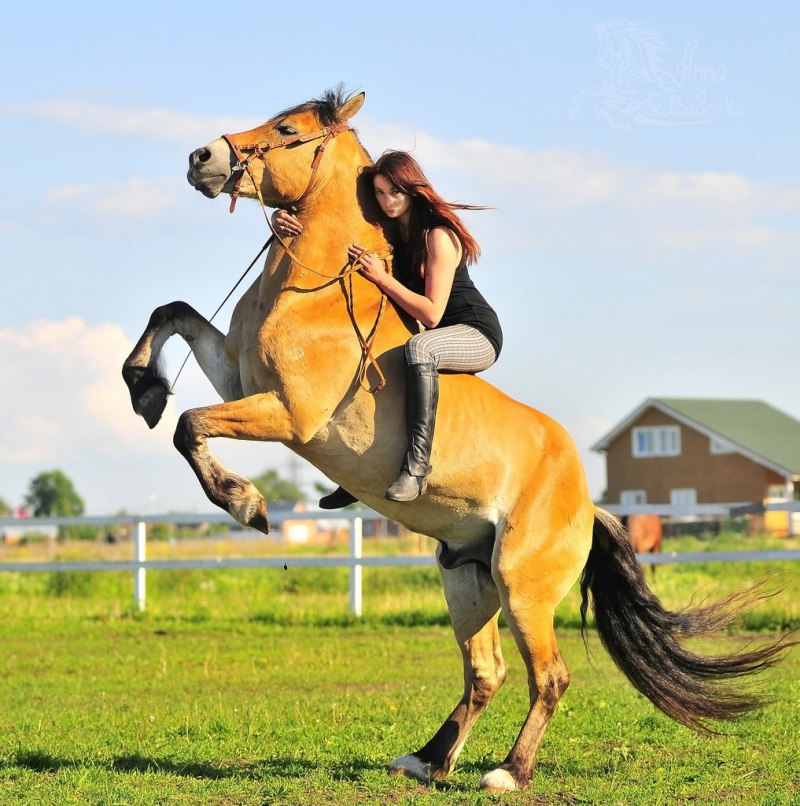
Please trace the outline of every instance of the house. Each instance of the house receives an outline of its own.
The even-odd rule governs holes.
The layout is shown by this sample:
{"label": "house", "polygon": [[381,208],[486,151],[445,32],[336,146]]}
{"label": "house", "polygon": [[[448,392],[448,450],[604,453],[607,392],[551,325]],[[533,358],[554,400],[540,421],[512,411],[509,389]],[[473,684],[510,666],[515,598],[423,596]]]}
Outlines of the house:
{"label": "house", "polygon": [[752,400],[649,398],[594,445],[591,449],[606,454],[607,472],[607,501],[625,506],[644,504],[666,504],[689,508],[697,504],[741,504],[776,499],[792,499],[796,489],[800,489],[800,422],[764,402]]}

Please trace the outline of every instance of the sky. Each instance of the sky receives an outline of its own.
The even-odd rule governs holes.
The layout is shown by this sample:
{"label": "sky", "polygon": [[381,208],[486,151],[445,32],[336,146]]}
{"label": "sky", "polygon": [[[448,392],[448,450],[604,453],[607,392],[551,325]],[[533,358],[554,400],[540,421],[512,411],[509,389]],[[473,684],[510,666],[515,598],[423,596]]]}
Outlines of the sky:
{"label": "sky", "polygon": [[[0,318],[0,498],[17,507],[36,474],[59,467],[71,478],[89,514],[207,512],[213,508],[171,442],[179,412],[219,400],[191,360],[159,426],[151,432],[131,409],[119,369],[156,306],[180,298],[210,316],[267,237],[258,205],[242,202],[231,217],[224,199],[208,200],[190,188],[185,178],[189,153],[227,131],[243,131],[342,82],[349,92],[365,91],[366,103],[352,123],[373,157],[388,147],[412,150],[443,197],[493,208],[464,215],[483,252],[473,278],[500,315],[505,335],[504,353],[484,378],[565,425],[579,447],[595,497],[605,490],[605,460],[590,447],[650,396],[760,399],[800,419],[798,227],[800,208],[800,7],[795,3],[578,2],[406,3],[394,6],[363,2],[226,5],[206,2],[60,3],[44,0],[32,8],[15,3],[4,12],[0,133],[6,168],[0,175],[0,252],[3,302]],[[215,442],[211,447],[230,468],[250,477],[273,467],[312,494],[319,473],[280,445]],[[175,338],[166,349],[168,374],[173,378],[187,348]],[[227,330],[230,302],[215,321]]]}

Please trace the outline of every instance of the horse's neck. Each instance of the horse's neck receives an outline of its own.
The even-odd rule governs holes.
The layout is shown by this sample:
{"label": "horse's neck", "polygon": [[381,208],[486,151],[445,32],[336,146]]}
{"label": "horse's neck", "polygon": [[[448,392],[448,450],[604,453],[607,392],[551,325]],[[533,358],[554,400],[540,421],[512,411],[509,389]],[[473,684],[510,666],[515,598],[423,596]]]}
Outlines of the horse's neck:
{"label": "horse's neck", "polygon": [[258,293],[261,308],[279,313],[281,306],[276,307],[280,297],[289,302],[284,292],[290,292],[293,321],[296,325],[300,318],[313,328],[328,327],[330,334],[339,328],[348,342],[357,340],[353,331],[353,317],[366,336],[374,322],[381,321],[375,337],[383,349],[405,342],[409,335],[409,323],[403,321],[394,306],[384,299],[375,285],[358,273],[353,273],[341,281],[335,279],[348,268],[348,244],[355,243],[381,254],[388,254],[388,246],[381,229],[366,220],[355,193],[360,157],[352,161],[344,160],[325,176],[325,181],[298,204],[297,214],[303,225],[303,232],[287,243],[294,256],[287,255],[279,244],[274,244],[265,264]]}
{"label": "horse's neck", "polygon": [[[404,343],[415,330],[413,320],[402,316],[391,302],[383,297],[377,286],[357,272],[348,272],[347,246],[351,243],[358,243],[366,248],[380,252],[387,247],[382,232],[364,219],[357,205],[350,208],[337,207],[326,202],[300,210],[304,227],[303,232],[288,243],[299,263],[285,253],[278,243],[273,246],[256,290],[259,309],[277,321],[288,315],[291,319],[293,328],[325,329],[327,338],[336,338],[337,334],[351,347],[358,346],[358,337],[354,331],[355,322],[364,339],[375,330],[375,354]],[[342,280],[334,279],[346,272]]]}
{"label": "horse's neck", "polygon": [[357,170],[355,165],[349,170],[334,171],[326,183],[309,194],[298,203],[296,214],[304,227],[302,233],[287,242],[288,253],[281,244],[275,243],[265,265],[263,288],[269,286],[274,293],[277,286],[285,288],[317,289],[342,273],[348,262],[348,246],[355,242],[370,250],[385,254],[388,248],[381,230],[366,220],[354,192]]}

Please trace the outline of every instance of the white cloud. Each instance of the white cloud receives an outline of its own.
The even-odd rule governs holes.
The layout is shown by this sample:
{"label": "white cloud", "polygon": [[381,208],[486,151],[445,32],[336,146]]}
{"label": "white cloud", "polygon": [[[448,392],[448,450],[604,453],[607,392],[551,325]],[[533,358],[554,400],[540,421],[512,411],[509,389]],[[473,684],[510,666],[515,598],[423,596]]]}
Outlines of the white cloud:
{"label": "white cloud", "polygon": [[727,206],[740,206],[752,200],[756,192],[756,186],[735,173],[706,172],[701,174],[679,174],[675,172],[663,172],[653,177],[646,189],[646,198],[656,202],[694,202]]}
{"label": "white cloud", "polygon": [[[620,196],[631,170],[602,156],[560,149],[529,150],[521,147],[498,144],[481,139],[473,139],[450,143],[424,133],[415,133],[405,128],[376,124],[366,119],[363,129],[363,140],[374,157],[387,147],[412,151],[428,173],[448,173],[484,188],[497,196],[524,194],[524,202],[535,207],[561,208],[606,202]],[[377,148],[369,147],[376,142],[383,143]]]}
{"label": "white cloud", "polygon": [[[77,316],[60,321],[39,321],[30,323],[21,329],[0,328],[0,376],[4,392],[0,401],[0,461],[44,464],[60,462],[64,459],[81,460],[90,455],[113,457],[158,452],[157,443],[143,438],[141,420],[134,415],[120,372],[123,361],[133,345],[117,324],[102,324],[92,327]],[[164,419],[175,421],[174,409],[170,404]]]}
{"label": "white cloud", "polygon": [[800,185],[756,182],[734,172],[686,172],[652,170],[600,154],[553,148],[536,151],[475,139],[450,143],[406,128],[374,123],[366,118],[362,128],[362,139],[374,156],[387,147],[412,151],[431,176],[445,176],[472,190],[476,198],[491,197],[506,210],[523,210],[525,214],[543,211],[581,211],[587,208],[603,208],[634,216],[644,223],[657,221],[659,228],[691,219],[696,230],[702,230],[711,221],[728,220],[726,241],[736,245],[744,240],[737,232],[743,227],[749,233],[743,238],[749,244],[771,242],[755,219],[763,215],[788,211],[800,212]]}
{"label": "white cloud", "polygon": [[156,180],[145,177],[135,176],[119,182],[60,186],[51,190],[43,198],[44,206],[51,209],[63,209],[73,214],[82,212],[105,218],[146,219],[157,217],[175,204],[180,195],[184,195],[184,184],[176,179]]}
{"label": "white cloud", "polygon": [[166,142],[183,142],[194,137],[199,142],[206,142],[211,135],[226,132],[248,130],[264,120],[223,115],[219,116],[207,116],[165,109],[139,109],[87,101],[64,99],[0,106],[0,115],[7,117],[35,119],[52,123],[58,123],[81,132],[107,133],[123,137],[131,137]]}
{"label": "white cloud", "polygon": [[[173,447],[171,437],[177,422],[177,410],[220,402],[217,396],[193,361],[189,363],[159,425],[152,432],[133,410],[121,373],[122,363],[134,345],[118,325],[110,323],[91,325],[77,316],[55,321],[35,320],[20,328],[0,328],[0,492],[1,498],[16,505],[22,503],[26,483],[38,472],[57,467],[67,473],[86,502],[89,514],[107,514],[123,509],[134,512],[195,511],[213,511],[188,465]],[[213,448],[222,461],[246,475],[254,475],[269,467],[280,467],[288,460],[289,450],[280,445],[216,440]],[[172,381],[187,348],[183,341],[177,340],[167,345],[168,376]]]}

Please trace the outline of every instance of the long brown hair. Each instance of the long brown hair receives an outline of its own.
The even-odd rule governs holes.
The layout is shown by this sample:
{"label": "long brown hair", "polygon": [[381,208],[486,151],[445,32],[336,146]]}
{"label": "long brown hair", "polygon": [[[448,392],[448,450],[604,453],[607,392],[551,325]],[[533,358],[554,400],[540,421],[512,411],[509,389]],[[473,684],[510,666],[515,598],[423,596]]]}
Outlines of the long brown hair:
{"label": "long brown hair", "polygon": [[411,211],[408,238],[403,239],[395,222],[383,220],[387,236],[395,251],[395,261],[403,271],[421,276],[426,258],[426,234],[430,229],[441,226],[450,229],[461,243],[462,255],[459,267],[474,264],[480,254],[480,247],[454,211],[459,210],[480,210],[486,207],[448,202],[442,198],[432,186],[416,160],[408,152],[390,150],[383,153],[373,166],[363,168],[363,175],[370,177],[380,174],[393,186],[411,197]]}

